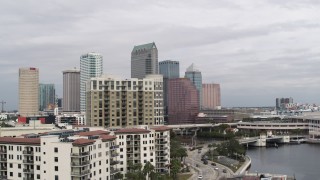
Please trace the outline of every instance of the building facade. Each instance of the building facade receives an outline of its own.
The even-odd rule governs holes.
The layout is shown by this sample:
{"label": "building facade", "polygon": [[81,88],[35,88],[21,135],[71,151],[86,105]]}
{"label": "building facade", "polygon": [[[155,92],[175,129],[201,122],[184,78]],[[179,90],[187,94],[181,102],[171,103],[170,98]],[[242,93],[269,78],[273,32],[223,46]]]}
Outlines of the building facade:
{"label": "building facade", "polygon": [[54,84],[39,84],[39,110],[42,111],[46,109],[50,109],[51,110],[55,108],[56,101],[55,96],[55,88]]}
{"label": "building facade", "polygon": [[55,124],[56,124],[61,127],[61,126],[74,125],[86,125],[85,115],[83,114],[63,113],[65,114],[56,115],[55,118]]}
{"label": "building facade", "polygon": [[122,129],[113,131],[98,130],[94,131],[88,131],[84,128],[81,130],[67,130],[50,132],[39,135],[26,135],[23,137],[0,137],[0,179],[18,179],[65,180],[73,180],[92,179],[111,180],[115,179],[115,174],[120,173],[124,175],[128,172],[130,163],[141,163],[142,167],[149,161],[155,167],[155,172],[169,172],[170,156],[170,128],[159,126],[161,127],[151,128],[147,127],[143,129],[135,128]]}
{"label": "building facade", "polygon": [[95,78],[92,78],[87,87],[87,108],[86,115],[87,125],[93,126],[120,127],[138,125],[154,125],[163,124],[163,80],[162,75],[148,75],[143,79],[139,79],[135,78],[122,80],[123,79],[112,76],[103,76]]}
{"label": "building facade", "polygon": [[220,109],[221,107],[221,99],[220,88],[220,84],[202,84],[202,92],[203,98],[202,105],[202,109],[212,109],[210,110],[216,109]]}
{"label": "building facade", "polygon": [[68,112],[80,112],[80,70],[79,70],[73,69],[75,70],[67,70],[63,71],[63,97],[62,102],[63,111]]}
{"label": "building facade", "polygon": [[194,84],[197,89],[199,98],[199,108],[202,109],[202,99],[203,101],[202,92],[202,75],[200,70],[192,63],[187,69],[185,73],[185,77],[190,79],[193,84]]}
{"label": "building facade", "polygon": [[169,79],[168,82],[168,86],[170,87],[168,93],[168,123],[171,124],[187,124],[187,123],[191,124],[195,122],[196,117],[199,112],[199,105],[198,92],[196,88],[193,84],[189,79],[190,78],[179,78],[175,79]]}
{"label": "building facade", "polygon": [[276,109],[279,110],[285,110],[289,108],[285,107],[289,104],[293,104],[293,98],[289,97],[291,98],[276,98]]}
{"label": "building facade", "polygon": [[98,77],[103,74],[103,56],[97,53],[88,53],[83,55],[80,58],[80,110],[81,112],[85,112],[86,110],[86,83],[93,77]]}
{"label": "building facade", "polygon": [[158,51],[156,46],[154,42],[150,43],[136,46],[135,45],[131,53],[131,78],[137,78],[141,79],[145,77],[146,75],[151,74],[157,74],[159,73],[158,60]]}
{"label": "building facade", "polygon": [[38,115],[39,113],[39,70],[36,68],[31,67],[29,68],[20,68],[19,71],[19,112],[20,116],[25,116],[23,117]]}
{"label": "building facade", "polygon": [[179,61],[176,61],[167,60],[159,62],[159,70],[161,75],[162,73],[163,77],[163,81],[164,89],[163,87],[164,107],[164,119],[166,123],[168,120],[168,87],[168,79],[179,78],[180,76],[180,74]]}

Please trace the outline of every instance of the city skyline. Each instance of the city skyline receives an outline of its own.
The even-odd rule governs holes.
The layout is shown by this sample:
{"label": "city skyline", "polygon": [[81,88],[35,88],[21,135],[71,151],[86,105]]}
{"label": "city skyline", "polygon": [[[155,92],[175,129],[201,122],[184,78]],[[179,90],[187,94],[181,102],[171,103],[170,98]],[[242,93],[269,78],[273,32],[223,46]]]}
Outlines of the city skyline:
{"label": "city skyline", "polygon": [[320,26],[316,21],[320,16],[317,12],[320,4],[313,1],[248,1],[235,2],[231,1],[204,1],[178,2],[165,1],[146,3],[140,3],[132,1],[120,2],[99,2],[99,7],[93,7],[93,11],[85,11],[90,2],[80,1],[65,1],[49,2],[43,6],[35,1],[22,2],[6,1],[1,2],[1,15],[6,18],[0,19],[2,44],[0,50],[0,72],[2,77],[0,82],[4,87],[0,89],[0,100],[6,101],[5,110],[11,110],[18,109],[18,67],[35,67],[39,68],[40,83],[55,83],[58,97],[62,97],[62,76],[61,71],[75,67],[79,68],[79,56],[84,53],[95,51],[106,57],[104,61],[104,70],[105,74],[119,75],[125,78],[130,78],[130,54],[134,45],[155,42],[159,51],[157,60],[174,59],[180,62],[180,75],[192,63],[196,63],[202,72],[203,83],[217,83],[221,85],[221,103],[223,107],[242,106],[274,106],[274,98],[279,97],[293,97],[297,102],[320,103],[318,92],[320,88],[317,67],[320,62],[318,53],[319,49],[317,37]]}

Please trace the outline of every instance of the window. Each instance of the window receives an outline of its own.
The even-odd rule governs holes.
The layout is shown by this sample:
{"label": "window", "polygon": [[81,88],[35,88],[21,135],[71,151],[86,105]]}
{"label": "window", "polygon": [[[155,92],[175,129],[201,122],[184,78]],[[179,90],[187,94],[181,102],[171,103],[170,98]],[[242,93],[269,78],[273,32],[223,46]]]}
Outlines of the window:
{"label": "window", "polygon": [[58,153],[58,148],[56,146],[54,149],[55,154],[56,153]]}
{"label": "window", "polygon": [[40,165],[37,165],[37,170],[40,170]]}
{"label": "window", "polygon": [[13,176],[13,172],[10,172],[10,176]]}
{"label": "window", "polygon": [[58,157],[54,157],[54,162],[58,162]]}
{"label": "window", "polygon": [[37,179],[40,179],[40,174],[37,174]]}
{"label": "window", "polygon": [[11,162],[9,165],[10,168],[13,168],[13,164]]}
{"label": "window", "polygon": [[18,173],[18,177],[21,177],[21,173]]}
{"label": "window", "polygon": [[59,180],[59,179],[58,175],[55,175],[55,180]]}
{"label": "window", "polygon": [[18,164],[18,169],[21,169],[21,164]]}
{"label": "window", "polygon": [[58,171],[58,166],[55,166],[54,170],[55,168],[55,171]]}

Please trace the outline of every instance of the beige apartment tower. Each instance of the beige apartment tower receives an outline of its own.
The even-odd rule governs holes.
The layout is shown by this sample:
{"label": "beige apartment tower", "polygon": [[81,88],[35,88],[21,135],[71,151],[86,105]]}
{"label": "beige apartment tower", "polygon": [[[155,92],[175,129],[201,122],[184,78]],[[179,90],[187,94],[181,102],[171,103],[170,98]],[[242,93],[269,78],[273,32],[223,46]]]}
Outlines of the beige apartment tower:
{"label": "beige apartment tower", "polygon": [[221,84],[202,84],[202,90],[203,98],[202,105],[202,109],[220,109],[221,105],[220,85]]}
{"label": "beige apartment tower", "polygon": [[87,125],[92,126],[119,127],[142,125],[156,125],[163,124],[163,79],[162,75],[148,75],[142,79],[133,78],[124,80],[116,77],[108,76],[103,76],[95,78],[91,78],[91,81],[87,85],[86,95],[87,99],[86,117]]}
{"label": "beige apartment tower", "polygon": [[38,68],[28,67],[30,68],[20,68],[19,71],[19,110],[20,116],[24,117],[38,115],[39,113],[39,72]]}

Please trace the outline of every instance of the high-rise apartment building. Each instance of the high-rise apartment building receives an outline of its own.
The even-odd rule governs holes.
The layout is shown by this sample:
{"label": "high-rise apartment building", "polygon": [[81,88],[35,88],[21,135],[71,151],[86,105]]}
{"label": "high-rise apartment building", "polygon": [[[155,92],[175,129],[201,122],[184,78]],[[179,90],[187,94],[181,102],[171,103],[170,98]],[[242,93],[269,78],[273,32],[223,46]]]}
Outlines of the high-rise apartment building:
{"label": "high-rise apartment building", "polygon": [[281,110],[286,109],[286,105],[288,104],[292,104],[293,102],[293,98],[291,97],[289,98],[276,98],[276,108],[277,110]]}
{"label": "high-rise apartment building", "polygon": [[80,58],[80,108],[81,112],[85,112],[86,110],[86,84],[88,80],[93,77],[98,77],[103,74],[103,58],[100,54],[96,53],[89,53],[82,55]]}
{"label": "high-rise apartment building", "polygon": [[163,124],[163,80],[162,75],[148,75],[142,79],[135,78],[122,80],[124,79],[111,76],[101,76],[96,78],[92,78],[87,87],[87,108],[86,115],[87,125],[94,126],[117,127],[140,125],[154,125]]}
{"label": "high-rise apartment building", "polygon": [[202,102],[202,98],[203,100],[202,93],[202,75],[200,70],[192,63],[187,69],[185,73],[185,77],[190,79],[193,84],[194,84],[197,89],[199,98],[199,107],[201,110]]}
{"label": "high-rise apartment building", "polygon": [[25,116],[23,117],[38,115],[39,113],[39,70],[36,68],[31,67],[29,68],[20,68],[19,71],[19,112],[20,116]]}
{"label": "high-rise apartment building", "polygon": [[164,88],[163,88],[164,106],[164,119],[166,123],[168,120],[168,87],[168,79],[179,78],[180,74],[179,65],[179,61],[166,60],[164,61],[159,62],[159,70],[161,75],[162,73],[163,77],[163,82]]}
{"label": "high-rise apartment building", "polygon": [[56,105],[55,98],[55,88],[54,84],[39,84],[39,110],[42,111],[47,109],[51,109],[51,110],[55,108],[55,103]]}
{"label": "high-rise apartment building", "polygon": [[131,53],[131,78],[137,78],[141,79],[145,77],[146,75],[151,74],[158,74],[159,70],[158,65],[158,51],[156,46],[154,42],[150,43],[136,46],[135,45]]}
{"label": "high-rise apartment building", "polygon": [[168,86],[170,87],[168,93],[168,123],[171,124],[179,124],[194,123],[196,117],[199,112],[199,105],[198,92],[196,88],[193,84],[189,79],[190,78],[178,78],[174,79],[169,79],[168,82]]}
{"label": "high-rise apartment building", "polygon": [[63,106],[63,111],[68,112],[80,112],[80,70],[73,69],[75,70],[67,70],[63,71],[63,96],[62,103],[63,101],[62,108]]}
{"label": "high-rise apartment building", "polygon": [[220,84],[203,84],[202,87],[202,92],[203,98],[202,105],[202,109],[211,109],[211,110],[215,109],[219,109],[221,106],[221,99],[220,88]]}
{"label": "high-rise apartment building", "polygon": [[157,127],[131,128],[120,129],[113,131],[98,130],[94,131],[87,131],[83,128],[78,130],[64,130],[44,133],[40,135],[26,135],[23,137],[0,137],[0,179],[35,179],[52,180],[56,179],[71,180],[93,179],[110,180],[116,179],[115,177],[117,173],[124,175],[129,171],[129,164],[141,163],[142,167],[149,161],[154,167],[155,172],[161,173],[164,172],[169,172],[170,156],[170,128],[162,126]]}

